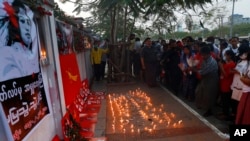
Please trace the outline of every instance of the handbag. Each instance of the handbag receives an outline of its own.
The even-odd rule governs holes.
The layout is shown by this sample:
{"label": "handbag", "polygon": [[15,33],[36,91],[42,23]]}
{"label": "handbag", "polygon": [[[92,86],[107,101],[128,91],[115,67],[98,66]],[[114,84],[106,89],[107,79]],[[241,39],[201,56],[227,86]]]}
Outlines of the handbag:
{"label": "handbag", "polygon": [[235,88],[234,87],[231,98],[235,100],[240,101],[242,94],[242,90]]}

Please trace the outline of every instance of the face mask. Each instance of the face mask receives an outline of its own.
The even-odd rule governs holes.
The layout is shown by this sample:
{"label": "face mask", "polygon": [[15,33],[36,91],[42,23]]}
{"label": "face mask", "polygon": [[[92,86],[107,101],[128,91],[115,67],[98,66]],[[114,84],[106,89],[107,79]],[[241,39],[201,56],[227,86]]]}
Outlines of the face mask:
{"label": "face mask", "polygon": [[247,59],[247,53],[245,53],[241,55],[240,58],[240,59],[244,60]]}

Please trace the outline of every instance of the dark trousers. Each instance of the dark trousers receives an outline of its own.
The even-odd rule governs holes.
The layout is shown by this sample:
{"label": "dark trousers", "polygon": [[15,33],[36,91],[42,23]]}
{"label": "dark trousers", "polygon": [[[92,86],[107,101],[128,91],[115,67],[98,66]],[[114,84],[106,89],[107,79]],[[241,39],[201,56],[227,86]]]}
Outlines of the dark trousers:
{"label": "dark trousers", "polygon": [[195,98],[195,96],[196,82],[197,84],[195,74],[190,75],[190,74],[185,75],[187,76],[183,76],[182,88],[183,94],[184,97],[189,99],[190,100],[194,100]]}
{"label": "dark trousers", "polygon": [[231,104],[232,100],[231,98],[232,92],[231,91],[229,92],[222,92],[221,95],[222,108],[223,114],[229,116],[230,112],[230,108],[232,107],[232,102]]}
{"label": "dark trousers", "polygon": [[231,100],[232,114],[232,115],[236,115],[237,114],[237,110],[239,102],[239,101],[232,99]]}
{"label": "dark trousers", "polygon": [[134,55],[134,65],[133,63],[134,67],[133,65],[134,69],[134,74],[135,76],[139,76],[140,74],[141,69],[141,65],[140,54],[138,53]]}
{"label": "dark trousers", "polygon": [[94,73],[96,81],[100,81],[101,71],[101,64],[94,64]]}
{"label": "dark trousers", "polygon": [[100,78],[103,79],[105,75],[105,73],[106,61],[101,61],[101,71]]}
{"label": "dark trousers", "polygon": [[178,67],[176,68],[171,68],[169,71],[169,75],[170,79],[169,77],[170,85],[169,83],[170,88],[174,93],[174,94],[178,95],[181,84],[182,76],[182,72]]}
{"label": "dark trousers", "polygon": [[155,86],[157,85],[156,78],[156,63],[145,63],[145,68],[146,66],[145,73],[146,82],[151,88],[151,86]]}

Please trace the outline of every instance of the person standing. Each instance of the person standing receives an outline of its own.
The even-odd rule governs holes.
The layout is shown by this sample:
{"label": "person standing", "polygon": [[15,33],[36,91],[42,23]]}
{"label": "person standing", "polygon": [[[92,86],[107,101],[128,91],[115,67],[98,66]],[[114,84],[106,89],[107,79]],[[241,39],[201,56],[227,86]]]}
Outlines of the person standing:
{"label": "person standing", "polygon": [[218,66],[216,61],[211,55],[211,51],[209,46],[207,45],[203,46],[200,51],[203,60],[202,62],[201,69],[197,71],[201,76],[201,80],[199,84],[199,86],[197,86],[196,95],[196,104],[197,108],[203,108],[205,111],[206,112],[202,115],[205,117],[211,116],[213,113],[213,111],[212,111],[216,103],[216,100],[218,91],[219,83],[218,70]]}
{"label": "person standing", "polygon": [[[105,73],[105,68],[107,63],[108,55],[109,54],[103,53],[101,59],[101,66],[100,79],[104,79]],[[100,48],[105,50],[106,49],[108,48],[109,41],[110,40],[106,39],[105,40],[100,46]]]}
{"label": "person standing", "polygon": [[108,48],[106,49],[104,49],[98,48],[99,44],[99,41],[95,42],[95,44],[93,50],[92,48],[91,55],[91,62],[93,66],[95,79],[96,81],[100,81],[101,73],[101,59],[102,55],[108,52]]}
{"label": "person standing", "polygon": [[151,38],[146,38],[144,42],[144,46],[141,53],[141,62],[142,68],[145,72],[145,76],[146,82],[149,87],[153,87],[157,86],[156,77],[157,58],[157,51],[152,47],[152,43]]}
{"label": "person standing", "polygon": [[232,37],[230,41],[230,46],[227,48],[230,49],[236,54],[238,53],[239,42],[237,37]]}
{"label": "person standing", "polygon": [[193,101],[195,98],[196,79],[196,76],[194,72],[193,74],[192,68],[195,67],[194,53],[192,53],[192,51],[191,46],[186,45],[186,46],[183,47],[183,53],[181,57],[181,68],[183,72],[183,94],[184,98],[188,99],[189,101]]}
{"label": "person standing", "polygon": [[225,60],[226,61],[222,60],[219,62],[220,72],[220,93],[222,104],[222,113],[218,118],[223,120],[227,120],[229,119],[231,114],[230,115],[231,101],[232,91],[230,87],[232,83],[234,75],[233,71],[232,71],[235,67],[236,65],[234,61],[235,56],[233,51],[231,50],[227,50],[225,53]]}
{"label": "person standing", "polygon": [[133,75],[134,63],[135,48],[134,50],[135,42],[135,34],[131,33],[133,34],[130,34],[128,42],[129,44],[127,52],[128,57],[127,60],[127,66],[128,64],[127,69],[129,70],[127,70],[129,74]]}
{"label": "person standing", "polygon": [[170,39],[169,44],[169,50],[163,55],[163,59],[167,68],[168,72],[168,77],[170,77],[166,80],[168,80],[167,85],[176,95],[178,94],[180,89],[182,77],[182,72],[180,68],[180,61],[181,49],[177,47],[176,41],[172,39]]}
{"label": "person standing", "polygon": [[226,60],[225,52],[228,50],[231,50],[229,46],[228,48],[228,44],[225,40],[221,40],[220,43],[220,57],[219,55],[220,60],[225,62]]}
{"label": "person standing", "polygon": [[142,44],[141,43],[140,38],[136,37],[135,42],[134,51],[135,49],[134,60],[134,71],[133,69],[134,73],[135,77],[136,77],[140,76],[141,66],[140,56],[141,48]]}
{"label": "person standing", "polygon": [[216,59],[217,58],[220,56],[220,51],[216,44],[215,43],[215,38],[212,36],[209,37],[205,40],[209,43],[207,44],[211,44],[211,50],[214,54]]}
{"label": "person standing", "polygon": [[[237,108],[240,100],[241,100],[243,89],[243,85],[246,89],[247,86],[248,85],[244,85],[241,77],[243,74],[245,75],[248,69],[249,65],[249,57],[248,53],[250,50],[250,48],[248,46],[242,45],[238,48],[238,53],[239,59],[236,65],[236,66],[233,71],[234,73],[233,81],[231,85],[232,93],[232,115],[231,115],[233,119],[235,119],[238,112]],[[246,90],[245,90],[245,92],[249,92]]]}
{"label": "person standing", "polygon": [[[247,71],[241,75],[240,79],[243,83],[242,90],[242,95],[239,102],[237,110],[236,121],[235,123],[238,125],[250,125],[250,67],[248,64]],[[249,52],[247,54],[247,58],[249,64],[250,58]]]}

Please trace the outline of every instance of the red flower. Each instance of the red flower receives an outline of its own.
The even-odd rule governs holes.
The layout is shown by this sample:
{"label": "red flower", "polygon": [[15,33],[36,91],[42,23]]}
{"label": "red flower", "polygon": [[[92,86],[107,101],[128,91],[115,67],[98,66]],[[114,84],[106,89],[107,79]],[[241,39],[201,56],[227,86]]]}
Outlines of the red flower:
{"label": "red flower", "polygon": [[3,5],[4,5],[4,9],[7,13],[9,16],[10,21],[16,29],[17,27],[18,29],[18,22],[15,16],[15,11],[11,5],[10,6],[8,2],[4,2]]}

